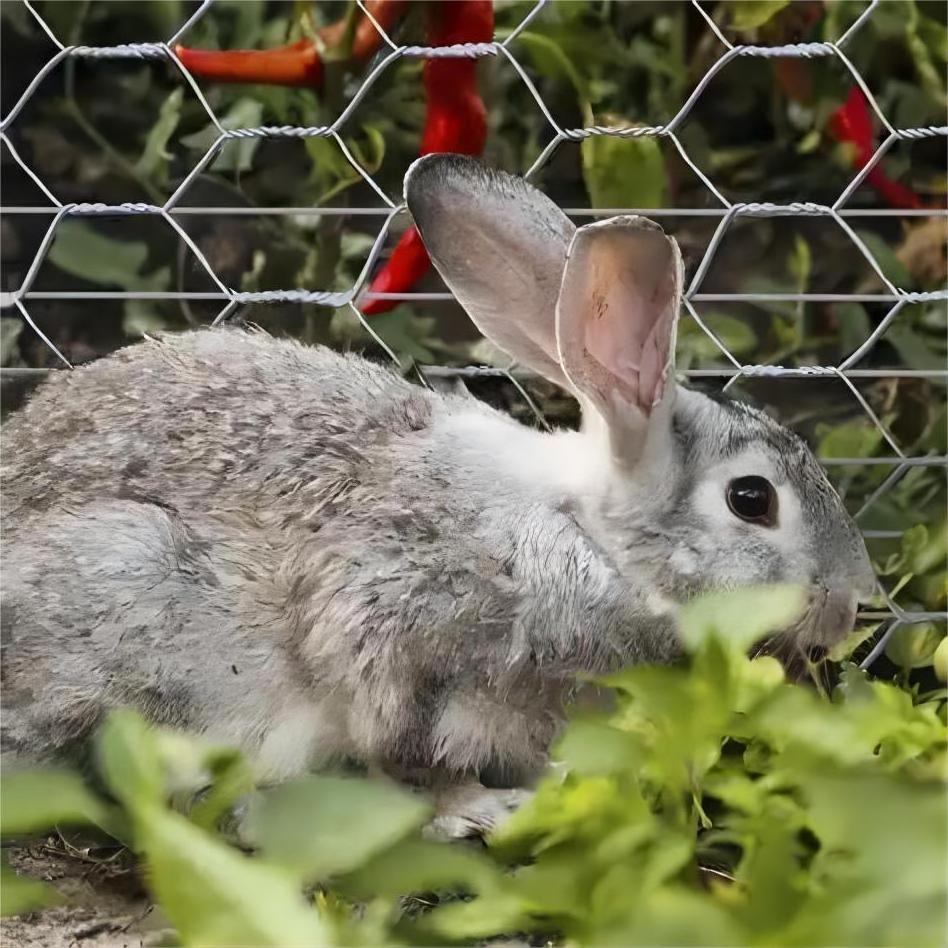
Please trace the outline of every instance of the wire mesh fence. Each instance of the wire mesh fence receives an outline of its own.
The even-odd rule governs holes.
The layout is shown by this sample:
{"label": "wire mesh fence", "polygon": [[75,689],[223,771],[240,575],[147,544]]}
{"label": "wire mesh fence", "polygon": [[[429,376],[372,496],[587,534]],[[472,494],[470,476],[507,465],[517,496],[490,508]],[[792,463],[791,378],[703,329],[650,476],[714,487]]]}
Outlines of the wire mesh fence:
{"label": "wire mesh fence", "polygon": [[[396,364],[400,361],[359,308],[365,300],[384,299],[418,303],[451,300],[445,292],[372,293],[365,290],[394,230],[408,216],[404,205],[387,193],[348,142],[343,131],[385,77],[400,61],[442,58],[499,59],[511,69],[542,116],[550,136],[523,173],[535,180],[553,161],[561,147],[593,139],[653,138],[668,143],[710,198],[704,207],[565,207],[572,217],[610,216],[619,213],[643,213],[658,219],[687,216],[717,221],[711,236],[690,270],[684,299],[685,315],[710,342],[722,363],[715,367],[687,367],[684,377],[720,380],[725,390],[741,380],[835,380],[851,396],[892,453],[871,457],[834,456],[824,463],[846,469],[875,464],[888,471],[863,499],[856,513],[857,522],[910,472],[919,468],[946,469],[946,458],[935,453],[909,454],[858,384],[860,380],[922,377],[943,385],[948,376],[945,368],[865,367],[865,358],[914,304],[948,305],[948,290],[915,291],[899,286],[852,223],[858,217],[947,217],[945,210],[851,208],[851,200],[895,145],[948,137],[948,126],[897,127],[887,118],[868,83],[846,53],[853,41],[879,11],[880,0],[869,1],[837,39],[770,46],[735,44],[698,0],[689,1],[719,52],[673,114],[657,116],[661,124],[566,126],[560,123],[525,67],[519,45],[524,33],[550,9],[549,0],[535,2],[501,40],[443,46],[400,45],[374,20],[383,44],[353,93],[330,123],[315,125],[239,125],[219,115],[206,92],[181,61],[174,45],[209,13],[216,0],[205,0],[162,41],[95,46],[64,43],[36,6],[25,0],[22,5],[55,48],[0,122],[0,143],[49,204],[4,206],[3,215],[51,218],[20,283],[1,294],[4,314],[16,313],[67,368],[71,362],[30,313],[38,301],[157,301],[200,302],[215,308],[209,321],[217,325],[237,317],[245,307],[278,304],[346,309]],[[884,134],[874,151],[830,204],[810,201],[805,193],[786,203],[730,200],[708,172],[691,157],[680,130],[710,89],[716,77],[737,59],[834,60],[863,94]],[[109,203],[63,200],[20,153],[9,132],[47,78],[69,60],[134,60],[165,63],[204,111],[212,133],[205,150],[162,200]],[[189,218],[243,213],[301,216],[357,215],[380,224],[349,287],[245,289],[229,285],[185,225]],[[739,221],[762,219],[823,219],[839,230],[877,279],[880,289],[869,292],[752,292],[724,293],[706,290],[708,274],[724,242]],[[208,289],[43,290],[36,281],[63,222],[69,218],[151,218],[169,230],[210,282]],[[331,142],[375,200],[367,207],[287,207],[191,206],[184,201],[201,178],[235,142],[321,139]],[[759,363],[741,358],[702,314],[701,304],[866,304],[882,305],[882,315],[838,361],[830,364],[787,365]],[[442,378],[476,379],[499,377],[513,385],[542,425],[548,423],[524,386],[525,376],[516,366],[419,364],[413,365],[422,384]],[[888,638],[903,625],[948,619],[944,612],[904,609],[880,582],[880,608],[862,613],[864,619],[883,623],[881,632],[861,664],[869,667],[881,653]],[[868,531],[869,536],[895,536],[895,531]]]}

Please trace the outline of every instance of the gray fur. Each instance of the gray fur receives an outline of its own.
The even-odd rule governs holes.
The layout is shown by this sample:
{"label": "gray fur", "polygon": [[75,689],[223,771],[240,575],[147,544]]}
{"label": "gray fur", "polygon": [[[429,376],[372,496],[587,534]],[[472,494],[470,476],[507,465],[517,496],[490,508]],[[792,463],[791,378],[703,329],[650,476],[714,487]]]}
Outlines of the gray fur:
{"label": "gray fur", "polygon": [[[599,443],[582,432],[532,432],[466,395],[430,393],[359,357],[233,328],[152,338],[76,371],[54,374],[3,429],[3,738],[5,750],[30,758],[64,755],[81,745],[108,708],[131,704],[158,722],[189,728],[240,746],[275,780],[339,759],[353,759],[400,775],[457,785],[489,770],[512,786],[527,780],[542,764],[577,672],[601,672],[628,663],[671,660],[678,652],[672,605],[704,589],[776,579],[807,582],[823,592],[864,588],[869,565],[858,534],[804,443],[760,412],[681,389],[673,403],[669,456],[636,479],[589,481],[553,470],[576,463],[580,472]],[[705,472],[750,446],[764,453],[774,473],[800,499],[802,524],[792,550],[778,549],[764,530],[736,521],[727,536],[712,531],[697,500]],[[821,631],[821,606],[805,635],[841,634],[846,614]]]}
{"label": "gray fur", "polygon": [[[62,750],[97,722],[102,708],[130,702],[163,721],[208,731],[255,751],[294,702],[312,711],[320,742],[313,757],[336,752],[401,764],[466,769],[488,764],[538,764],[554,727],[553,712],[573,670],[606,667],[622,658],[667,658],[672,641],[635,636],[627,620],[631,597],[570,513],[521,484],[498,484],[490,457],[471,469],[460,455],[449,421],[453,412],[476,413],[506,426],[514,424],[469,398],[434,396],[363,360],[252,333],[224,330],[150,340],[94,364],[50,379],[4,431],[5,697],[4,733],[18,746]],[[492,718],[496,758],[450,728],[449,718]],[[557,589],[564,574],[596,580]]]}

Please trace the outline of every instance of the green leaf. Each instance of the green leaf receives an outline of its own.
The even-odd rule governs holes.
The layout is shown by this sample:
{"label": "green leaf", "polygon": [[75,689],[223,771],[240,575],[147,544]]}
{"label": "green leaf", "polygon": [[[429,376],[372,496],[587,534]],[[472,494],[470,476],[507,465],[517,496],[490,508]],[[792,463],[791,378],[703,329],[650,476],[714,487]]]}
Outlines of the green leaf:
{"label": "green leaf", "polygon": [[150,886],[166,915],[177,929],[183,944],[199,946],[227,946],[242,945],[309,948],[332,944],[330,933],[313,907],[307,906],[301,896],[300,879],[286,869],[248,858],[203,832],[182,816],[151,804],[139,806],[135,832],[147,865]]}
{"label": "green leaf", "polygon": [[167,97],[161,107],[158,119],[148,134],[143,151],[135,166],[135,170],[141,175],[162,185],[167,182],[168,166],[172,156],[167,150],[167,146],[179,123],[183,98],[183,87],[178,87]]}
{"label": "green leaf", "polygon": [[611,136],[592,136],[582,141],[581,150],[584,180],[593,208],[655,208],[663,206],[666,187],[666,176],[663,156],[658,142],[650,137],[624,139]]}
{"label": "green leaf", "polygon": [[885,646],[886,656],[895,664],[904,669],[910,669],[924,667],[932,664],[935,652],[944,636],[932,622],[924,622],[916,624],[899,626],[892,634]]}
{"label": "green leaf", "polygon": [[905,265],[898,258],[887,242],[875,232],[864,230],[856,230],[857,235],[865,244],[879,265],[882,271],[895,285],[905,289],[911,289],[915,287],[915,282]]}
{"label": "green leaf", "polygon": [[0,322],[0,366],[5,367],[17,364],[18,358],[18,340],[24,325],[23,319],[16,317],[1,317]]}
{"label": "green leaf", "polygon": [[832,426],[821,424],[816,425],[816,435],[818,439],[817,456],[823,459],[872,457],[882,442],[883,436],[878,427],[866,418],[858,418],[853,420]]}
{"label": "green leaf", "polygon": [[927,525],[923,524],[916,525],[924,528],[924,532],[920,530],[916,531],[914,541],[910,545],[907,539],[909,531],[903,536],[903,545],[909,558],[909,567],[915,573],[923,573],[943,568],[948,560],[948,519],[941,519],[940,522]]}
{"label": "green leaf", "polygon": [[943,64],[948,62],[948,32],[944,28],[944,24],[926,16],[919,15],[916,30],[918,36],[934,57]]}
{"label": "green leaf", "polygon": [[567,78],[580,98],[581,103],[589,99],[589,92],[583,75],[577,70],[570,58],[556,41],[549,37],[535,32],[526,31],[519,34],[517,43],[523,46],[536,71],[541,75],[551,79],[557,79],[563,76]]}
{"label": "green leaf", "polygon": [[198,825],[210,829],[237,804],[251,793],[254,785],[253,769],[239,752],[225,748],[211,748],[204,757],[204,764],[212,779],[212,785],[189,810],[189,818]]}
{"label": "green leaf", "polygon": [[421,826],[430,815],[430,807],[422,798],[398,787],[383,782],[327,776],[312,776],[284,784],[255,800],[248,815],[245,829],[247,836],[268,858],[313,880],[351,871]]}
{"label": "green leaf", "polygon": [[54,905],[62,901],[62,898],[55,889],[43,882],[21,876],[11,869],[4,858],[0,866],[0,916],[5,917],[31,912]]}
{"label": "green leaf", "polygon": [[80,776],[72,772],[60,770],[37,770],[11,771],[7,767],[0,781],[0,836],[4,837],[48,831],[59,825],[107,825],[108,810],[89,790]]}
{"label": "green leaf", "polygon": [[[922,33],[919,29],[923,20],[919,14],[919,4],[913,0],[902,0],[906,33],[906,44],[921,85],[931,100],[944,110],[946,103],[944,71],[937,68],[930,52],[930,47],[924,36],[931,34]],[[940,25],[944,34],[944,24]],[[943,61],[944,55],[939,56]]]}
{"label": "green leaf", "polygon": [[790,0],[729,0],[728,7],[730,14],[730,25],[737,30],[746,30],[755,29],[765,24],[783,9],[789,5]]}
{"label": "green leaf", "polygon": [[847,356],[856,350],[864,343],[871,333],[871,326],[865,307],[861,304],[850,302],[833,303],[830,310],[837,323],[839,335],[839,344],[841,349]]}
{"label": "green leaf", "polygon": [[697,598],[683,607],[679,613],[679,626],[685,647],[693,652],[704,645],[710,637],[717,637],[731,649],[742,652],[762,637],[789,625],[802,613],[807,601],[806,591],[800,586],[775,584],[753,588],[715,592]]}
{"label": "green leaf", "polygon": [[[303,141],[312,163],[311,177],[321,190],[315,202],[321,204],[363,180],[361,173],[350,161],[335,140],[322,138],[307,138]],[[361,167],[370,174],[378,170],[384,158],[385,150],[385,138],[377,127],[370,125],[362,125],[361,130],[364,136],[364,141],[351,137],[346,139],[346,144]]]}
{"label": "green leaf", "polygon": [[[372,327],[377,333],[395,352],[398,356],[429,364],[437,361],[433,348],[438,342],[436,334],[436,320],[431,317],[419,316],[410,308],[403,305],[397,309],[372,317]],[[360,325],[359,330],[360,335],[365,334]]]}
{"label": "green leaf", "polygon": [[149,257],[146,243],[108,238],[82,220],[65,219],[58,225],[48,259],[66,273],[103,285],[116,285],[127,291],[157,291],[166,289],[170,282],[170,269],[164,266],[150,275],[141,275],[140,271]]}
{"label": "green leaf", "polygon": [[212,827],[233,805],[252,792],[255,783],[252,768],[239,751],[209,743],[199,737],[168,730],[154,730],[152,735],[166,791],[182,804],[191,820],[201,826]]}
{"label": "green leaf", "polygon": [[609,929],[590,940],[594,944],[665,946],[728,946],[749,944],[749,940],[739,925],[724,906],[697,891],[690,891],[683,886],[669,885],[654,892],[622,926]]}
{"label": "green leaf", "polygon": [[392,897],[418,893],[459,889],[471,893],[497,891],[503,884],[503,878],[497,867],[478,850],[410,838],[399,842],[371,858],[339,883],[342,889],[360,899],[379,896]]}
{"label": "green leaf", "polygon": [[[752,328],[746,322],[728,314],[711,312],[702,315],[702,320],[732,355],[741,355],[754,351],[757,344],[757,338]],[[719,347],[693,319],[683,319],[679,326],[678,347],[679,355],[689,354],[699,361],[704,362],[726,358]]]}
{"label": "green leaf", "polygon": [[647,833],[651,824],[646,802],[636,786],[629,786],[619,778],[610,776],[588,776],[581,779],[569,777],[562,784],[552,777],[541,783],[534,796],[494,830],[490,837],[491,848],[503,857],[512,858],[547,850],[566,840],[597,840],[612,828],[640,823]]}
{"label": "green leaf", "polygon": [[[220,173],[233,172],[244,172],[252,169],[254,156],[262,140],[258,137],[232,139],[224,143],[211,165],[211,169]],[[220,120],[221,126],[227,130],[242,128],[253,128],[261,125],[263,116],[263,104],[255,98],[241,97],[234,102]],[[214,123],[208,123],[203,129],[181,139],[182,145],[205,154],[220,136],[220,131]]]}
{"label": "green leaf", "polygon": [[154,24],[162,37],[172,34],[179,28],[186,18],[184,11],[184,5],[181,0],[149,0],[144,4],[139,4],[142,14]]}
{"label": "green leaf", "polygon": [[917,370],[936,372],[943,372],[945,365],[945,357],[933,350],[925,337],[916,332],[908,325],[896,321],[887,331],[884,337],[896,350],[907,367]]}
{"label": "green leaf", "polygon": [[229,38],[230,42],[226,48],[236,49],[253,47],[261,38],[261,33],[266,24],[266,5],[265,0],[217,0],[222,11],[226,11],[226,16],[230,26]]}
{"label": "green leaf", "polygon": [[[901,945],[910,944],[941,944],[944,939],[944,894],[948,886],[948,862],[945,858],[945,841],[948,829],[943,787],[862,772],[801,774],[799,780],[807,802],[807,823],[822,847],[814,871],[829,899],[824,913],[810,913],[810,937],[822,931],[821,943]],[[807,944],[804,930],[788,943]]]}
{"label": "green leaf", "polygon": [[443,944],[447,942],[478,940],[508,932],[522,930],[526,925],[528,917],[521,899],[515,895],[501,892],[488,897],[470,902],[453,902],[437,907],[419,919],[412,929],[421,934],[420,944]]}
{"label": "green leaf", "polygon": [[807,878],[797,870],[804,856],[800,835],[801,827],[797,819],[787,819],[786,808],[771,798],[765,798],[764,805],[758,818],[751,823],[754,833],[754,844],[748,847],[738,869],[737,877],[748,897],[741,913],[743,920],[756,931],[763,932],[771,931],[788,921],[800,907],[807,895]]}
{"label": "green leaf", "polygon": [[933,655],[933,665],[938,679],[942,682],[948,681],[948,637],[943,637],[939,643]]}
{"label": "green leaf", "polygon": [[828,654],[829,661],[840,662],[850,657],[860,645],[872,637],[879,629],[880,623],[863,626],[858,626],[832,647]]}
{"label": "green leaf", "polygon": [[357,161],[364,170],[370,174],[377,172],[381,166],[386,152],[386,142],[383,133],[373,125],[364,124],[360,127],[366,139],[363,143],[354,138],[348,140],[349,147]]}
{"label": "green leaf", "polygon": [[0,22],[5,23],[5,28],[14,30],[23,37],[32,39],[36,21],[25,6],[10,4],[1,4],[0,9]]}
{"label": "green leaf", "polygon": [[809,285],[812,268],[812,256],[809,245],[801,235],[795,233],[793,247],[788,257],[787,264],[787,269],[794,279],[795,289],[797,293],[805,293]]}
{"label": "green leaf", "polygon": [[883,564],[880,570],[881,575],[903,575],[900,586],[908,581],[903,574],[921,574],[930,571],[940,571],[948,558],[948,520],[930,526],[923,523],[917,523],[902,534],[899,552],[892,554]]}
{"label": "green leaf", "polygon": [[165,773],[155,732],[138,713],[118,709],[110,714],[98,733],[95,748],[98,768],[111,793],[133,813],[140,807],[157,804],[164,800],[166,789]]}
{"label": "green leaf", "polygon": [[563,761],[573,773],[587,775],[620,773],[629,771],[640,757],[642,750],[633,735],[611,726],[591,720],[587,721],[578,720],[571,723],[558,743],[555,752],[556,759]]}
{"label": "green leaf", "polygon": [[321,138],[304,138],[304,145],[312,163],[312,178],[321,188],[316,204],[324,203],[334,196],[357,182],[360,178],[357,170],[352,166],[334,140]]}

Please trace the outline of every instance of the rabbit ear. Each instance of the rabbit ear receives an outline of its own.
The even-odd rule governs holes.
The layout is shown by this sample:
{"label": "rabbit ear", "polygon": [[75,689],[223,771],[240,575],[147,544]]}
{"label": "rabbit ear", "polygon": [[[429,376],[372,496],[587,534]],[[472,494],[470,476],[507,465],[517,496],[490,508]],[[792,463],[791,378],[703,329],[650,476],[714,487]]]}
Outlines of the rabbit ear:
{"label": "rabbit ear", "polygon": [[555,307],[569,243],[576,228],[552,201],[521,179],[489,169],[474,159],[454,154],[434,154],[414,161],[405,178],[405,198],[430,256],[441,276],[482,333],[514,358],[559,385],[568,385],[558,360],[555,333]]}
{"label": "rabbit ear", "polygon": [[670,424],[671,410],[656,412],[659,403],[674,403],[673,365],[677,319],[683,280],[683,265],[678,245],[650,220],[626,215],[587,225],[577,231],[570,246],[557,307],[557,337],[560,362],[573,387],[589,401],[608,427],[613,454],[625,464],[634,464],[641,455],[650,426]]}

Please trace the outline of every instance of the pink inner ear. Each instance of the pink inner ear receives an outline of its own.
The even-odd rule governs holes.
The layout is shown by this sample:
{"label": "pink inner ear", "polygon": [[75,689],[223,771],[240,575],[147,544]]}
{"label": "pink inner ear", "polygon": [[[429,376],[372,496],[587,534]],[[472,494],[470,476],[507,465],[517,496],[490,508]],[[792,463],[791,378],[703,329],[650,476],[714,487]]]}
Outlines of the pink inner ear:
{"label": "pink inner ear", "polygon": [[644,240],[647,250],[631,259],[611,256],[597,262],[593,277],[589,304],[585,314],[583,335],[585,348],[613,377],[624,397],[647,415],[661,399],[667,378],[674,321],[675,274],[668,242],[663,238],[660,245],[652,239]]}

